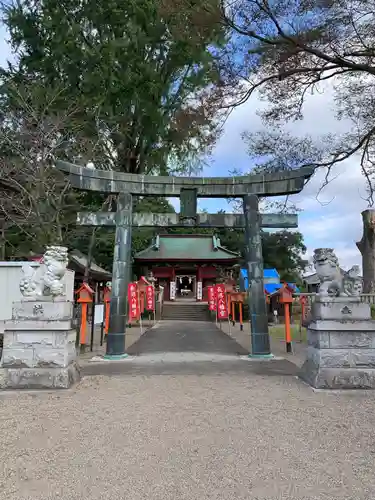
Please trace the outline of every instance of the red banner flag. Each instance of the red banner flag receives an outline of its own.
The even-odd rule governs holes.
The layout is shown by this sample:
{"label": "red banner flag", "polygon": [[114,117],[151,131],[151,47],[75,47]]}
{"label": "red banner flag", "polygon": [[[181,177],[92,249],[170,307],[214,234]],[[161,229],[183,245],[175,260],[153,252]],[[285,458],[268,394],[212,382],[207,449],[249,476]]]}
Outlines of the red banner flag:
{"label": "red banner flag", "polygon": [[129,283],[128,288],[129,313],[129,318],[130,320],[134,319],[138,319],[140,315],[140,310],[139,299],[137,291],[137,287],[136,283]]}
{"label": "red banner flag", "polygon": [[209,310],[212,311],[216,311],[216,306],[215,287],[213,286],[208,286],[207,289],[208,294],[208,298]]}
{"label": "red banner flag", "polygon": [[146,310],[149,311],[153,311],[155,308],[155,302],[154,287],[152,286],[147,286],[146,289]]}
{"label": "red banner flag", "polygon": [[215,287],[216,296],[217,308],[217,318],[220,320],[229,318],[228,317],[228,307],[225,292],[225,285],[223,284],[217,284]]}

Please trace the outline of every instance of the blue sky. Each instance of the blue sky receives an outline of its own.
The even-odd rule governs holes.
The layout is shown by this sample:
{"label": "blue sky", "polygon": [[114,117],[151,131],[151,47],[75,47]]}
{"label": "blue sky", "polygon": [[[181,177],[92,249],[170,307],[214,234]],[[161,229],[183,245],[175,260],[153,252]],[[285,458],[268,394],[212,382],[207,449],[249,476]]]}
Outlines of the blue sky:
{"label": "blue sky", "polygon": [[[347,268],[355,264],[361,264],[361,256],[354,243],[361,238],[362,229],[361,222],[361,211],[366,208],[365,195],[365,184],[360,172],[358,157],[354,157],[337,167],[333,173],[335,178],[316,199],[318,191],[324,176],[323,172],[317,174],[307,185],[301,194],[293,196],[292,201],[303,211],[299,216],[299,229],[303,234],[310,259],[314,248],[321,247],[334,248],[343,267]],[[214,150],[210,164],[203,174],[209,176],[224,176],[234,169],[247,173],[252,167],[246,153],[246,146],[241,137],[241,133],[246,130],[252,131],[259,130],[262,126],[256,111],[263,105],[255,94],[251,99],[233,112],[227,122],[223,134]],[[329,132],[339,134],[347,131],[351,124],[334,118],[332,84],[328,83],[318,94],[308,96],[304,111],[304,120],[288,125],[288,130],[297,135],[310,134],[317,138],[321,135]],[[231,208],[225,200],[201,199],[198,206],[213,212],[223,209],[230,213]],[[0,67],[11,56],[4,27],[0,27]]]}

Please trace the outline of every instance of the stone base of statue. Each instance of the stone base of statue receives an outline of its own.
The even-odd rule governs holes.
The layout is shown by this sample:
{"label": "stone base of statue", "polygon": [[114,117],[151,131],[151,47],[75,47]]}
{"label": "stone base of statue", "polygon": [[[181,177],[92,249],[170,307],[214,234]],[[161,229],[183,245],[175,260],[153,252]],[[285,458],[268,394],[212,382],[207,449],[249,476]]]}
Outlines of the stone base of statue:
{"label": "stone base of statue", "polygon": [[362,303],[359,296],[322,297],[318,296],[312,308],[311,319],[307,331],[308,344],[307,351],[307,358],[302,367],[299,376],[315,388],[324,389],[375,389],[375,321],[371,320],[370,305]]}
{"label": "stone base of statue", "polygon": [[80,380],[80,370],[77,362],[75,342],[77,333],[72,328],[73,304],[62,297],[54,299],[47,297],[40,300],[26,300],[13,303],[12,320],[6,322],[0,373],[0,389],[67,389]]}

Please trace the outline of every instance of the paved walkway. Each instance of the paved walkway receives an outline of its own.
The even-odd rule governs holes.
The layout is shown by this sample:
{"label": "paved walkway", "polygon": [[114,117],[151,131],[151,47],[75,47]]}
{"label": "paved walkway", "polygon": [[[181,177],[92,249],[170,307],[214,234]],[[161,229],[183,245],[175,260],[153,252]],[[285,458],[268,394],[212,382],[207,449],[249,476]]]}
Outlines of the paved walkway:
{"label": "paved walkway", "polygon": [[220,330],[211,322],[162,321],[153,328],[149,330],[136,342],[127,350],[128,353],[137,355],[147,353],[170,352],[186,352],[228,354],[236,355],[239,354],[245,355],[249,352],[233,339]]}

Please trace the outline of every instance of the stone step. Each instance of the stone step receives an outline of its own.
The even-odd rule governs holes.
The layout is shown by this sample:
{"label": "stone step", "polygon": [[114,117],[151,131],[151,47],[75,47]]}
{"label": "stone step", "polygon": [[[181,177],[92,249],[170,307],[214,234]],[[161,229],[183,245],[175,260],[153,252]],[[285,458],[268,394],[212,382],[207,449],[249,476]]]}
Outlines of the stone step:
{"label": "stone step", "polygon": [[209,317],[207,304],[195,303],[194,302],[185,304],[181,303],[169,304],[165,304],[163,308],[162,319],[168,320],[195,321],[208,321]]}
{"label": "stone step", "polygon": [[162,317],[162,320],[166,321],[181,322],[195,322],[202,323],[207,322],[211,324],[210,320],[206,317],[202,318],[178,318]]}
{"label": "stone step", "polygon": [[167,320],[174,320],[179,321],[177,320],[192,321],[205,321],[209,319],[207,316],[199,316],[193,317],[181,316],[179,317],[165,316],[163,314],[162,319]]}
{"label": "stone step", "polygon": [[189,311],[173,310],[169,309],[167,310],[163,310],[162,317],[164,319],[187,320],[200,320],[205,321],[210,318],[207,310],[197,311]]}
{"label": "stone step", "polygon": [[164,316],[166,314],[168,314],[170,316],[182,316],[180,315],[187,316],[200,316],[205,315],[209,312],[207,311],[188,312],[186,311],[163,311]]}

